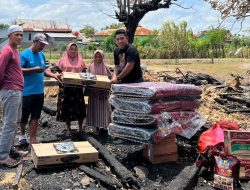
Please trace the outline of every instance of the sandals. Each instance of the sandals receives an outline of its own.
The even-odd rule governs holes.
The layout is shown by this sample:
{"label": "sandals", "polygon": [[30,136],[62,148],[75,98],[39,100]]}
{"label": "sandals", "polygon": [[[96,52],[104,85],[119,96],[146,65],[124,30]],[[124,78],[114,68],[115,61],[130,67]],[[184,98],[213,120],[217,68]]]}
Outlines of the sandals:
{"label": "sandals", "polygon": [[22,161],[18,161],[13,159],[9,157],[7,159],[3,160],[0,161],[0,166],[8,167],[9,168],[13,168],[18,166]]}

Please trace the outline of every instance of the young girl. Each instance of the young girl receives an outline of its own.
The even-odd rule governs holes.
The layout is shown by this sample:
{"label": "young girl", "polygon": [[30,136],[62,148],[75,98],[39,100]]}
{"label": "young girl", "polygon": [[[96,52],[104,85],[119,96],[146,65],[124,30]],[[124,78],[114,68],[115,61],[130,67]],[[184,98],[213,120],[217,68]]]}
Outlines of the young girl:
{"label": "young girl", "polygon": [[[107,128],[111,120],[111,106],[108,101],[109,94],[109,90],[104,89],[92,88],[91,87],[87,89],[87,94],[89,95],[87,111],[87,116],[86,123],[88,126],[92,126],[94,129],[95,134],[98,134],[100,128],[108,129]],[[105,65],[104,60],[104,54],[102,50],[96,50],[94,53],[94,60],[89,66],[87,70],[87,72],[98,75],[105,75],[111,78],[111,73],[108,67]]]}

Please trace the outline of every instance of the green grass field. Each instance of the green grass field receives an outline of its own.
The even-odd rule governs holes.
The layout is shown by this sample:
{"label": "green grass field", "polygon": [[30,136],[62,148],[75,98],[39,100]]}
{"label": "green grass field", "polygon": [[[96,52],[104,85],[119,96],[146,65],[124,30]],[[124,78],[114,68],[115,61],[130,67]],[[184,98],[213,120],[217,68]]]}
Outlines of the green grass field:
{"label": "green grass field", "polygon": [[150,70],[159,71],[168,71],[170,75],[175,75],[175,72],[174,72],[177,67],[185,74],[186,71],[199,72],[208,74],[212,76],[221,80],[226,80],[232,78],[230,73],[242,75],[244,78],[245,76],[245,81],[250,79],[249,78],[246,74],[247,70],[250,70],[250,59],[238,59],[234,58],[236,59],[214,59],[214,63],[211,63],[211,59],[180,59],[177,63],[176,60],[142,60],[142,63],[146,65]]}

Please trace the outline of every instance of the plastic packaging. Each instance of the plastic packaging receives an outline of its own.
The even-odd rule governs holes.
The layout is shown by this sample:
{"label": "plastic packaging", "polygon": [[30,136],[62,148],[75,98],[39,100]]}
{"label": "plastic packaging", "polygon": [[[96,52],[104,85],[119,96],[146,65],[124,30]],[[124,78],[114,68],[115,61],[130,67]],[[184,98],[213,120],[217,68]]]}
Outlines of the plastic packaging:
{"label": "plastic packaging", "polygon": [[167,128],[169,127],[163,128],[149,128],[133,127],[125,125],[110,123],[109,127],[108,128],[108,134],[112,136],[137,142],[148,144],[157,142],[171,134],[173,130],[173,128]]}
{"label": "plastic packaging", "polygon": [[143,82],[141,83],[121,84],[113,84],[111,87],[112,94],[116,94],[124,96],[138,97],[151,98],[160,98],[170,96],[182,96],[201,95],[202,92],[200,88],[196,86],[188,84],[175,84],[164,82]]}
{"label": "plastic packaging", "polygon": [[[152,119],[144,120],[143,121],[143,117],[137,119],[135,114],[131,114],[134,118],[130,118],[130,113],[121,113],[115,111],[112,115],[117,113],[115,120],[112,116],[113,122],[109,126],[108,130],[110,135],[113,136],[123,138],[130,140],[144,143],[148,143],[157,142],[172,133],[178,134],[182,136],[187,138],[191,138],[204,124],[206,120],[198,113],[194,112],[165,112],[160,114],[147,116]],[[141,124],[144,124],[148,122],[147,126]],[[138,124],[132,122],[141,122]],[[119,123],[113,123],[115,122],[121,122]],[[119,119],[120,115],[122,117]],[[150,125],[150,121],[152,124]]]}
{"label": "plastic packaging", "polygon": [[112,113],[111,116],[112,122],[115,123],[128,125],[145,126],[157,126],[157,122],[155,117],[154,115],[144,114],[136,113],[126,112],[120,111],[115,109]]}
{"label": "plastic packaging", "polygon": [[224,190],[230,189],[231,190],[235,190],[239,182],[239,176],[240,162],[237,158],[236,156],[223,153],[218,153],[218,155],[214,155],[214,160],[215,164],[214,171],[214,182],[213,186],[216,188]]}
{"label": "plastic packaging", "polygon": [[81,78],[90,79],[96,80],[96,75],[88,72],[83,73],[85,72],[80,72],[79,74]]}
{"label": "plastic packaging", "polygon": [[153,100],[142,98],[137,98],[127,97],[121,96],[111,95],[109,101],[115,108],[116,109],[129,112],[142,113],[148,114],[151,113],[159,113],[165,111],[193,111],[199,108],[200,104],[200,99],[199,101],[200,96],[188,96],[170,97],[158,99],[153,99]]}
{"label": "plastic packaging", "polygon": [[200,114],[196,112],[192,112],[185,111],[181,112],[168,112],[169,116],[170,114],[172,118],[180,124],[181,128],[179,131],[175,132],[177,134],[189,139],[194,135],[195,135],[198,130],[206,123],[207,118],[204,117]]}

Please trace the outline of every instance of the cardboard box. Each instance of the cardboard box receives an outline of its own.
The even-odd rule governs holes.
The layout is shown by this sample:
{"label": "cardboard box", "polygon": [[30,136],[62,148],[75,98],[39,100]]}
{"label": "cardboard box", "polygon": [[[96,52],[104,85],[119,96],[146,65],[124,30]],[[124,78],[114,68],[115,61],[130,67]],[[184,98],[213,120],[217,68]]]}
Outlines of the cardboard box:
{"label": "cardboard box", "polygon": [[71,164],[72,163],[82,163],[97,162],[98,160],[98,152],[90,143],[86,141],[81,141],[83,142],[74,142],[74,144],[78,150],[77,152],[71,153],[58,153],[55,148],[53,144],[61,144],[59,143],[48,143],[36,144],[32,144],[31,152],[31,156],[35,166],[37,168],[40,166],[55,165],[67,163]]}
{"label": "cardboard box", "polygon": [[174,154],[170,154],[157,156],[150,157],[149,160],[152,164],[159,164],[169,162],[176,162],[178,159],[178,154],[176,153],[172,153]]}
{"label": "cardboard box", "polygon": [[69,85],[80,86],[87,85],[98,88],[110,89],[110,81],[107,76],[100,75],[96,75],[96,81],[95,79],[91,79],[81,78],[79,73],[67,72],[63,72],[63,84]]}
{"label": "cardboard box", "polygon": [[224,138],[225,152],[231,154],[235,154],[240,155],[238,154],[245,155],[250,155],[250,131],[229,130],[225,130],[224,134]]}
{"label": "cardboard box", "polygon": [[250,179],[250,156],[248,155],[236,155],[236,156],[240,161],[240,173],[239,175],[240,179]]}
{"label": "cardboard box", "polygon": [[163,163],[171,161],[177,161],[178,158],[177,147],[175,140],[176,140],[176,136],[175,134],[171,134],[171,135],[166,138],[165,138],[158,142],[153,144],[145,145],[144,146],[143,152],[144,158],[148,159],[151,163],[156,164]]}

